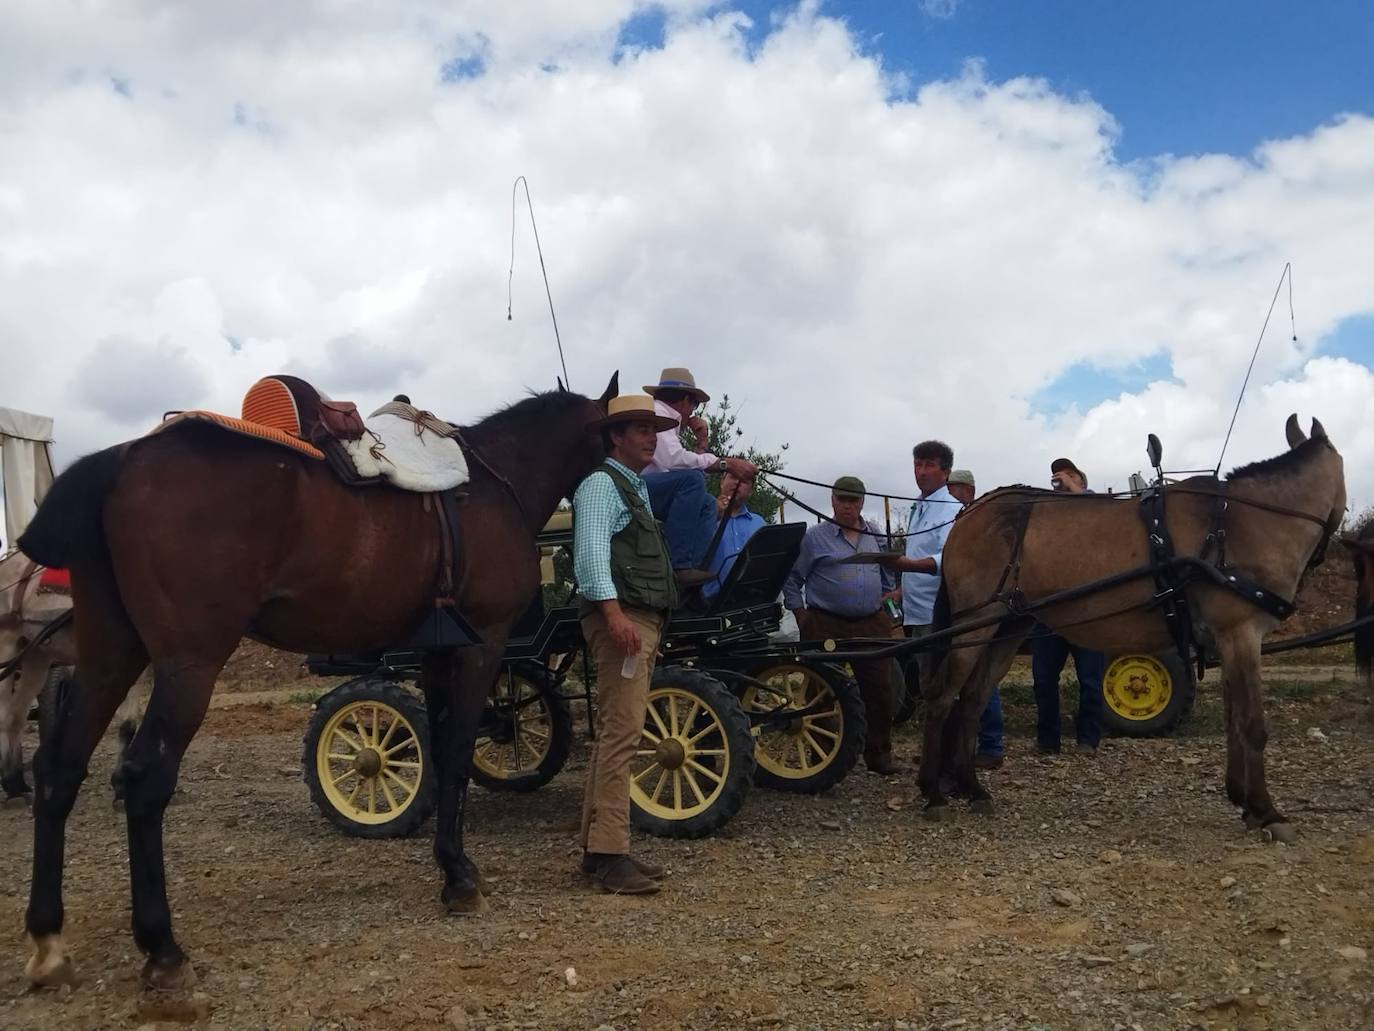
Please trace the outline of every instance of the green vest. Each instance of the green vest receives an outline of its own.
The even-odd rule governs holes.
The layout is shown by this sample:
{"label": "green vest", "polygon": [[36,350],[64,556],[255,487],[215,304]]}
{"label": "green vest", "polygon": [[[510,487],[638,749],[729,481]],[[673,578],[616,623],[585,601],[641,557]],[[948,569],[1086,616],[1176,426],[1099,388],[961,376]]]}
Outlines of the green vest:
{"label": "green vest", "polygon": [[[659,524],[630,481],[617,469],[607,463],[598,469],[609,474],[630,514],[629,523],[610,540],[610,561],[612,577],[620,603],[625,606],[662,612],[674,610],[679,603],[676,575],[672,567],[669,552]],[[581,597],[580,608],[583,616],[595,608],[594,603]]]}

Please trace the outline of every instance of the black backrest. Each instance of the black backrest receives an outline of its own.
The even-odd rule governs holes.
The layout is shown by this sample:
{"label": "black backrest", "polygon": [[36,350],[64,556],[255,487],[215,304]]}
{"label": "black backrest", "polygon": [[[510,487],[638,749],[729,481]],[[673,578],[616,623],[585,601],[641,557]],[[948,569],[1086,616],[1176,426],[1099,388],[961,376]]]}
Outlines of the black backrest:
{"label": "black backrest", "polygon": [[777,599],[787,575],[795,564],[808,524],[801,522],[763,526],[751,536],[738,556],[709,609],[714,612],[772,603]]}

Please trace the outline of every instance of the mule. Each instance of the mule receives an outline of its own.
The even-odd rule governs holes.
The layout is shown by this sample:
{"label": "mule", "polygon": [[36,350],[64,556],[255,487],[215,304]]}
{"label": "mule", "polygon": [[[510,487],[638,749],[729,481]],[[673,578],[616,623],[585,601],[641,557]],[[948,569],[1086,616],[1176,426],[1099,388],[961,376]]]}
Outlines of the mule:
{"label": "mule", "polygon": [[[123,762],[134,940],[145,956],[142,978],[152,988],[179,989],[195,983],[194,967],[174,937],[163,860],[163,816],[186,748],[203,720],[217,675],[244,636],[287,651],[332,653],[377,650],[403,641],[435,607],[445,551],[432,498],[383,486],[349,489],[322,463],[279,447],[196,423],[182,423],[156,434],[85,457],[58,477],[19,544],[37,562],[71,569],[77,653],[76,689],[68,694],[55,731],[35,756],[33,876],[25,925],[34,947],[26,973],[35,986],[69,982],[74,974],[64,948],[62,886],[65,827],[93,749],[120,701],[145,665],[152,665],[153,686],[146,713]],[[464,852],[462,824],[473,747],[484,701],[498,674],[508,634],[540,585],[536,531],[603,457],[599,435],[588,430],[618,390],[615,375],[598,401],[564,390],[534,395],[464,430],[472,476],[462,508],[453,597],[481,643],[428,653],[422,682],[431,728],[430,757],[438,780],[434,856],[443,876],[442,903],[454,914],[484,910],[479,870]]]}
{"label": "mule", "polygon": [[[948,811],[939,776],[946,763],[975,811],[991,812],[992,796],[979,782],[974,767],[976,728],[993,686],[1000,681],[1036,620],[1080,646],[1100,651],[1156,653],[1174,647],[1175,640],[1158,608],[1153,577],[1129,575],[1150,565],[1150,547],[1138,504],[1107,495],[1058,494],[1021,486],[992,491],[960,515],[942,552],[943,581],[936,612],[937,629],[961,622],[990,621],[933,654],[919,783],[931,819]],[[1164,488],[1165,522],[1179,556],[1207,556],[1181,590],[1196,631],[1213,643],[1220,657],[1227,744],[1226,791],[1249,827],[1265,827],[1275,839],[1292,841],[1293,827],[1272,801],[1266,784],[1264,759],[1267,731],[1261,700],[1260,643],[1281,621],[1272,610],[1294,596],[1304,571],[1321,556],[1343,518],[1346,502],[1342,459],[1315,418],[1308,440],[1293,417],[1288,420],[1288,452],[1235,470],[1223,481],[1198,476]],[[1036,601],[1113,577],[1113,585],[1027,612]],[[1253,582],[1248,593],[1268,593],[1269,609],[1222,583],[1230,575]],[[1219,578],[1201,567],[1215,569],[1224,553],[1226,574]]]}
{"label": "mule", "polygon": [[[0,664],[18,656],[19,661],[12,675],[0,679],[0,788],[7,801],[31,799],[31,789],[24,776],[22,733],[30,711],[55,671],[72,666],[76,660],[75,635],[69,623],[51,634],[44,634],[50,623],[63,617],[72,607],[68,594],[40,592],[42,568],[18,550],[0,560]],[[140,710],[138,692],[128,694],[114,716],[123,753],[136,731]],[[117,769],[112,779],[117,803],[123,799]]]}

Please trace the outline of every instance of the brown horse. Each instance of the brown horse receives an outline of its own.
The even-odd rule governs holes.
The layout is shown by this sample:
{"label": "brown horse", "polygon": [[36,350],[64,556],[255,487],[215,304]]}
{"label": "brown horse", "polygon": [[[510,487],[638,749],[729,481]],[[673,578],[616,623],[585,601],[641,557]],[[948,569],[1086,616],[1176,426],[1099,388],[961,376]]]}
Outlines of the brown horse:
{"label": "brown horse", "polygon": [[[37,562],[71,569],[77,632],[77,688],[69,693],[55,733],[35,756],[34,865],[26,927],[36,947],[26,971],[34,984],[51,985],[73,977],[61,940],[64,828],[95,745],[138,673],[151,662],[154,684],[146,715],[123,761],[134,939],[147,957],[142,977],[152,987],[177,988],[194,983],[194,969],[173,936],[164,875],[162,815],[175,787],[180,760],[204,717],[217,675],[244,635],[298,653],[380,649],[403,640],[433,608],[443,551],[431,498],[382,486],[350,490],[325,467],[287,450],[196,424],[182,426],[83,458],[57,479],[19,546]],[[539,586],[536,533],[566,495],[601,459],[601,440],[587,429],[618,390],[615,376],[598,402],[564,390],[532,396],[465,430],[472,476],[462,514],[457,599],[460,610],[482,639],[480,646],[431,653],[421,677],[431,724],[431,757],[439,780],[434,852],[445,879],[441,898],[451,913],[483,910],[480,874],[464,853],[461,821],[481,707],[497,676],[508,634]]]}
{"label": "brown horse", "polygon": [[[1350,551],[1356,574],[1355,619],[1374,616],[1374,518],[1369,518],[1355,538],[1343,538],[1342,542]],[[1374,675],[1374,622],[1356,629],[1354,639],[1356,667],[1366,679]]]}
{"label": "brown horse", "polygon": [[[1078,645],[1102,651],[1158,652],[1174,646],[1150,576],[1129,576],[1151,562],[1146,527],[1136,503],[1105,495],[1063,494],[1011,486],[994,491],[963,512],[943,550],[943,582],[935,619],[943,626],[986,619],[992,624],[964,635],[931,658],[935,669],[928,701],[919,783],[932,819],[946,812],[939,774],[948,766],[976,811],[991,811],[991,796],[978,782],[973,763],[976,727],[992,687],[1000,681],[1036,620]],[[1226,792],[1250,827],[1267,827],[1274,838],[1292,840],[1292,827],[1269,799],[1262,754],[1268,737],[1260,695],[1260,643],[1281,619],[1224,584],[1216,574],[1219,557],[1225,555],[1225,576],[1291,601],[1305,570],[1319,558],[1343,518],[1346,502],[1342,460],[1315,419],[1309,441],[1291,417],[1288,423],[1289,452],[1234,471],[1224,482],[1201,476],[1165,488],[1165,520],[1178,556],[1208,557],[1182,589],[1195,628],[1214,643],[1220,656],[1227,736]],[[1113,576],[1115,585],[1027,612],[1026,605]]]}

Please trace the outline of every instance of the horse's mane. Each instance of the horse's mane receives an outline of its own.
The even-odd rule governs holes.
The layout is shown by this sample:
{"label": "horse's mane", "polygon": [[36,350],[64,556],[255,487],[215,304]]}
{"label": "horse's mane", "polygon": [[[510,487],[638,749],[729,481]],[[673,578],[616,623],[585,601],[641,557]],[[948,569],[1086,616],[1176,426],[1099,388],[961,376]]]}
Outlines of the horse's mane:
{"label": "horse's mane", "polygon": [[1228,473],[1228,480],[1247,479],[1279,475],[1289,472],[1295,471],[1310,459],[1318,448],[1330,446],[1325,438],[1317,437],[1308,439],[1301,444],[1274,457],[1258,461],[1234,469]]}
{"label": "horse's mane", "polygon": [[588,399],[580,394],[563,389],[541,392],[531,392],[529,396],[497,410],[470,427],[466,427],[467,437],[475,443],[512,434],[520,429],[528,430],[529,426],[544,423],[588,403]]}

